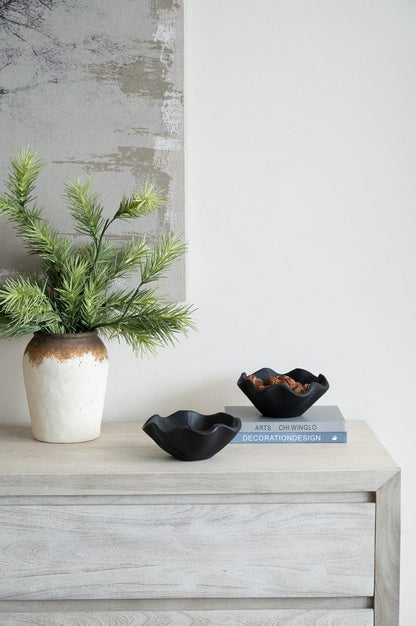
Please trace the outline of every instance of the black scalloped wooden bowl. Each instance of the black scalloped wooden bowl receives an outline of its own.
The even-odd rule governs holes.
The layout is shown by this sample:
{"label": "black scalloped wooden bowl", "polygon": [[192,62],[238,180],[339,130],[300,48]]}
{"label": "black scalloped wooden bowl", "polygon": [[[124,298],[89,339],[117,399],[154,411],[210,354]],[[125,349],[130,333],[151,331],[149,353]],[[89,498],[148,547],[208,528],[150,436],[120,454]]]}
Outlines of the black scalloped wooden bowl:
{"label": "black scalloped wooden bowl", "polygon": [[[285,385],[278,384],[270,386],[265,389],[258,389],[248,377],[246,373],[242,373],[237,383],[238,386],[254,405],[264,416],[278,418],[287,418],[298,417],[308,410],[329,388],[329,384],[326,378],[321,373],[317,376],[306,370],[300,368],[296,368],[284,374],[303,384],[309,383],[308,391],[301,393],[296,392]],[[280,376],[273,369],[267,368],[262,368],[253,374],[264,381],[268,376]]]}
{"label": "black scalloped wooden bowl", "polygon": [[194,411],[180,410],[166,417],[162,417],[157,414],[149,418],[142,427],[145,433],[155,441],[157,445],[173,456],[183,461],[194,461],[207,459],[213,456],[226,446],[235,436],[241,428],[241,420],[226,413],[218,413],[211,415],[204,415]]}

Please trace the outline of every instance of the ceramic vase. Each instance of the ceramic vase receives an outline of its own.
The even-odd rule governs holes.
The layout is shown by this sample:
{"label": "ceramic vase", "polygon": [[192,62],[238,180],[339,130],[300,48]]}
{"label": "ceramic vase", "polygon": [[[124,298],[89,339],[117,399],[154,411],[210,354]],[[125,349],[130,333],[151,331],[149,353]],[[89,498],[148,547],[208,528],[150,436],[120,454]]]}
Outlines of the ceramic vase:
{"label": "ceramic vase", "polygon": [[51,334],[35,333],[25,350],[23,358],[23,373],[34,438],[40,441],[52,443],[72,443],[88,441],[99,437],[100,433],[108,370],[108,354],[105,346],[95,330],[87,333],[65,334]]}

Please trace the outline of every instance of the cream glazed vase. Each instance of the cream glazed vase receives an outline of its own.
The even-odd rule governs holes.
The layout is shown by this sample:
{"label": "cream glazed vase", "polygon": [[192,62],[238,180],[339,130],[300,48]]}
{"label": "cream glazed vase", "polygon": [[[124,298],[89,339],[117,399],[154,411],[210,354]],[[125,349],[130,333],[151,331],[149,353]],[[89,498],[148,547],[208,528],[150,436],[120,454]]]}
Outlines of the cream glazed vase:
{"label": "cream glazed vase", "polygon": [[35,333],[25,350],[23,358],[23,372],[34,438],[40,441],[52,443],[71,443],[89,441],[100,436],[102,416],[108,371],[108,354],[105,346],[95,330],[90,332],[71,334],[51,334]]}

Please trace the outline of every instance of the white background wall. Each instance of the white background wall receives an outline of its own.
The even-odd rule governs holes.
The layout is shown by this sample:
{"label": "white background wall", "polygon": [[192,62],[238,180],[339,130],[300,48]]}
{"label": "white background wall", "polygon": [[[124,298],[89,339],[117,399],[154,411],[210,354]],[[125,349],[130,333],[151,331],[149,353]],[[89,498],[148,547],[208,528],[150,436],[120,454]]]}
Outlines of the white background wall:
{"label": "white background wall", "polygon": [[[110,345],[111,369],[105,416],[106,420],[133,420],[186,407],[207,412],[219,410],[227,403],[246,403],[235,383],[240,373],[268,366],[284,372],[299,366],[327,376],[332,386],[321,402],[339,405],[348,419],[366,419],[403,469],[402,626],[414,626],[416,619],[414,596],[416,489],[415,445],[416,313],[416,184],[416,1],[398,0],[186,0],[186,94],[187,176],[188,300],[196,305],[199,330],[174,349],[161,350],[157,359],[137,360],[124,345]],[[24,421],[28,418],[19,361],[26,341],[1,342],[0,373],[4,420]]]}

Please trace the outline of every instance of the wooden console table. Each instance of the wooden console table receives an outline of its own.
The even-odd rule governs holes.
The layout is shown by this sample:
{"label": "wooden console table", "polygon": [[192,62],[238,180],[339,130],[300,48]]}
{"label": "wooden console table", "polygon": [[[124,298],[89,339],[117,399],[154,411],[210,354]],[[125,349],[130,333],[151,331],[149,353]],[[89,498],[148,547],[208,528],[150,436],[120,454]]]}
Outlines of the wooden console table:
{"label": "wooden console table", "polygon": [[175,460],[158,448],[134,423],[104,424],[101,438],[88,443],[63,445],[40,443],[32,439],[29,425],[0,425],[0,625],[5,626],[137,625],[270,626],[330,625],[345,626],[398,626],[400,470],[363,421],[348,422],[349,444],[231,445],[207,461],[188,463]]}

